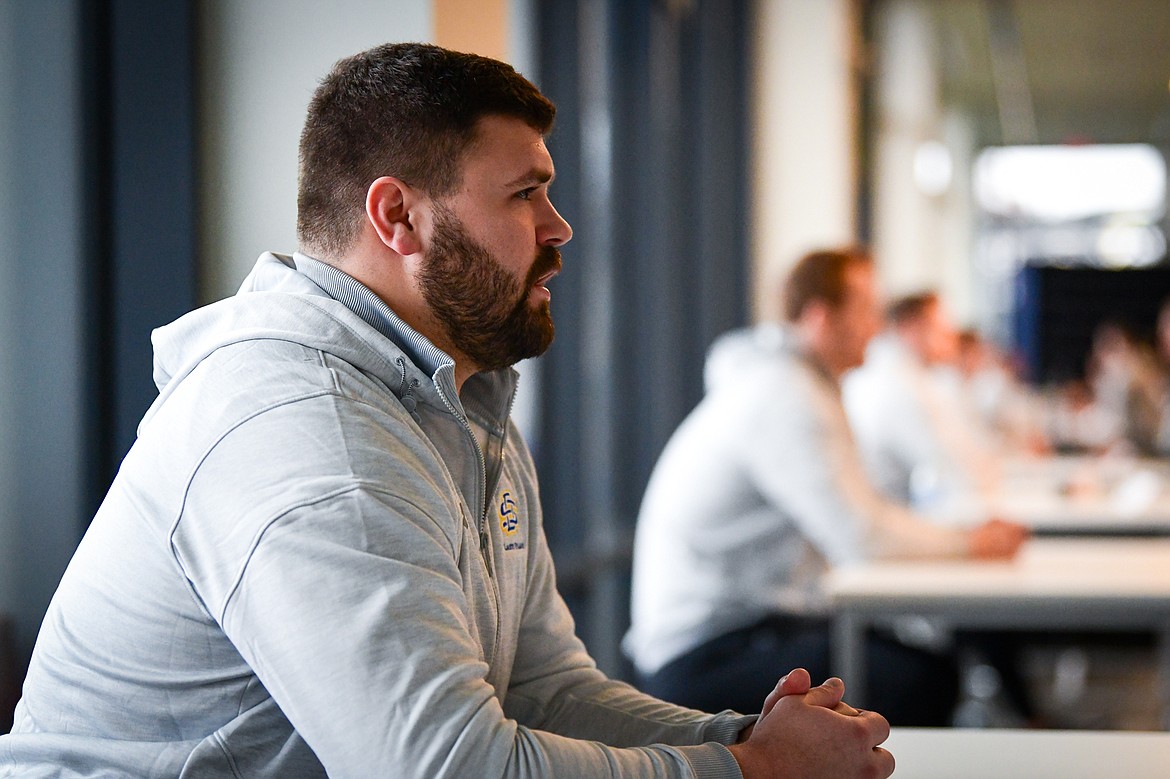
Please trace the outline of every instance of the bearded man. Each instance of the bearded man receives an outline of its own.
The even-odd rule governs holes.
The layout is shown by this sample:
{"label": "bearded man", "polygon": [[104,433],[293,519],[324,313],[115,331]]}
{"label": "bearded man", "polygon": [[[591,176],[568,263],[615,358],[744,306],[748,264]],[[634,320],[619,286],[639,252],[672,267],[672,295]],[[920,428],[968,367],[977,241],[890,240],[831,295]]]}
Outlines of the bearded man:
{"label": "bearded man", "polygon": [[889,730],[883,717],[844,705],[839,679],[814,688],[803,670],[786,675],[755,715],[701,713],[664,703],[600,673],[579,640],[555,585],[532,461],[509,415],[517,377],[510,364],[545,351],[553,339],[548,283],[561,267],[559,249],[573,234],[548,197],[554,169],[544,142],[555,108],[535,87],[504,63],[418,44],[384,45],[339,62],[314,94],[302,136],[298,213],[299,252],[262,255],[237,296],[187,315],[154,333],[159,396],[58,589],[42,628],[12,735],[0,737],[0,766],[22,777],[552,777],[889,776],[893,758],[879,747]]}

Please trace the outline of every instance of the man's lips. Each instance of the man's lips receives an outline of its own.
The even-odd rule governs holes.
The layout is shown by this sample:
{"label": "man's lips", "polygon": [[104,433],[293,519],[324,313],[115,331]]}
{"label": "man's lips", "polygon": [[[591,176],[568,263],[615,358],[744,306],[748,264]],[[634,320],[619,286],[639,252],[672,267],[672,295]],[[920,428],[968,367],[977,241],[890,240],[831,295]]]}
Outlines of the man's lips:
{"label": "man's lips", "polygon": [[532,285],[538,287],[543,287],[554,277],[560,272],[560,268],[555,268],[539,276]]}

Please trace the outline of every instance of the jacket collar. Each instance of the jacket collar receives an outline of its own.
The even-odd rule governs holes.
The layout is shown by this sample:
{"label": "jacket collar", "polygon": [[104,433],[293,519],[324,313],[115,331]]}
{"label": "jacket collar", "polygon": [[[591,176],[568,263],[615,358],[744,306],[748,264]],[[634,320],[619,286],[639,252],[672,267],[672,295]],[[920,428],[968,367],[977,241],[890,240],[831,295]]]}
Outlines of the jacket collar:
{"label": "jacket collar", "polygon": [[433,387],[449,400],[458,413],[466,415],[466,410],[474,410],[482,421],[488,421],[499,433],[506,424],[518,375],[512,368],[482,373],[471,377],[464,383],[462,399],[455,391],[453,359],[405,322],[370,289],[340,269],[297,251],[289,260],[296,271],[304,275],[332,298],[340,302],[393,343],[403,354],[395,359],[402,372],[397,385],[392,389],[411,411],[410,398],[424,386]]}
{"label": "jacket collar", "polygon": [[[518,375],[511,367],[472,376],[464,383],[462,399],[455,389],[453,360],[405,322],[366,286],[342,271],[303,254],[287,255],[268,252],[262,254],[235,296],[199,309],[154,332],[156,381],[160,390],[159,402],[208,354],[229,343],[266,338],[296,341],[338,356],[379,378],[412,414],[419,402],[465,417],[470,407],[481,421],[498,430],[505,428]],[[255,306],[256,296],[264,296],[265,305]]]}

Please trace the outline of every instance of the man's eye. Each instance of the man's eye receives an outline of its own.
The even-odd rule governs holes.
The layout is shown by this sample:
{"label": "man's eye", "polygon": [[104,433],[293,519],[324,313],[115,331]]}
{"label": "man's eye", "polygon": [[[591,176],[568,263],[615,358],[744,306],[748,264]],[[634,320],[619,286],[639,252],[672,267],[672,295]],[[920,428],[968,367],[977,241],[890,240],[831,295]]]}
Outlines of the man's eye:
{"label": "man's eye", "polygon": [[529,200],[532,194],[536,189],[535,187],[531,187],[522,190],[517,193],[517,197],[523,200]]}

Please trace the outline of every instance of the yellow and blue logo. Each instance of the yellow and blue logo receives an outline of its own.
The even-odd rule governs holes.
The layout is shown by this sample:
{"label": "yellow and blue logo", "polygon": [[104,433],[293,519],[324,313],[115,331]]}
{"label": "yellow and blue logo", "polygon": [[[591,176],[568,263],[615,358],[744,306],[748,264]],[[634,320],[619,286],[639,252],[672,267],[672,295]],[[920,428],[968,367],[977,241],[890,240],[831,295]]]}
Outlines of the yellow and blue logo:
{"label": "yellow and blue logo", "polygon": [[517,511],[517,504],[513,497],[510,490],[505,490],[500,493],[497,504],[498,516],[501,529],[506,536],[512,536],[516,534],[519,526],[519,515]]}

